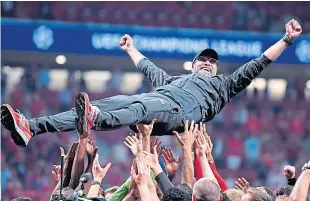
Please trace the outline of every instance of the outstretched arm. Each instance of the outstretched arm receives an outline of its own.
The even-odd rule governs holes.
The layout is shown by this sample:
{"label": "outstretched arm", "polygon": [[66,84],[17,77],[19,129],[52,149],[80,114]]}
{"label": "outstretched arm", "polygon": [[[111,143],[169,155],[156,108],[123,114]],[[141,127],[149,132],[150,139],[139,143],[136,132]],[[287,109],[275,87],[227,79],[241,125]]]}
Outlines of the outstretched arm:
{"label": "outstretched arm", "polygon": [[252,81],[256,77],[273,61],[275,61],[283,52],[287,48],[289,43],[291,42],[300,35],[302,31],[301,27],[296,20],[292,20],[286,24],[286,33],[284,37],[265,51],[262,56],[251,61],[245,64],[239,68],[231,75],[226,78],[225,83],[227,91],[226,97],[228,101],[248,86]]}
{"label": "outstretched arm", "polygon": [[84,159],[86,152],[86,145],[89,139],[87,138],[82,138],[82,137],[79,133],[79,143],[77,149],[77,150],[72,167],[71,178],[69,185],[72,189],[75,189],[79,184],[79,179],[82,174],[83,174],[84,168]]}
{"label": "outstretched arm", "polygon": [[192,147],[195,141],[197,134],[198,129],[198,125],[196,123],[194,126],[194,121],[192,121],[190,127],[188,125],[188,120],[186,120],[184,126],[184,132],[182,136],[181,137],[177,131],[173,131],[173,132],[180,144],[182,148],[184,156],[184,161],[182,173],[182,183],[188,184],[187,185],[191,188],[193,188],[194,168],[192,154]]}
{"label": "outstretched arm", "polygon": [[306,200],[308,191],[309,190],[310,182],[310,169],[307,169],[303,171],[297,180],[297,181],[290,195],[289,200],[290,201],[302,201]]}
{"label": "outstretched arm", "polygon": [[132,39],[129,35],[125,34],[121,39],[120,41],[120,45],[123,50],[128,53],[128,54],[133,61],[137,68],[142,71],[145,75],[151,82],[154,87],[158,87],[167,84],[167,80],[171,78],[165,71],[159,68],[138,51],[134,46],[133,40]]}

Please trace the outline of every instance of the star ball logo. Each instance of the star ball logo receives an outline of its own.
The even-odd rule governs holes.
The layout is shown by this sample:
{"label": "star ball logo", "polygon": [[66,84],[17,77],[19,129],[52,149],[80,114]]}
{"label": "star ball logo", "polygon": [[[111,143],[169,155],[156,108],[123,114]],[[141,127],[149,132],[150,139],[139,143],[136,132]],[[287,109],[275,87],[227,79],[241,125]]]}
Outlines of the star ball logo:
{"label": "star ball logo", "polygon": [[33,41],[34,43],[38,49],[45,50],[49,49],[54,42],[54,40],[53,31],[49,28],[45,26],[40,26],[34,30],[33,33]]}
{"label": "star ball logo", "polygon": [[296,47],[295,53],[299,60],[300,61],[304,63],[310,63],[310,41],[306,40],[303,40],[299,42]]}

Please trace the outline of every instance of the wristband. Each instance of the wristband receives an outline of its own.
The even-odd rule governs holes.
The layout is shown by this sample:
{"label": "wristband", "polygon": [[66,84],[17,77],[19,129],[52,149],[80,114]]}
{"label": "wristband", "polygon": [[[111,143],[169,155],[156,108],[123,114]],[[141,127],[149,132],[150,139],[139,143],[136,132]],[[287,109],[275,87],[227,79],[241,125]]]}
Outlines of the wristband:
{"label": "wristband", "polygon": [[289,45],[292,45],[293,41],[293,39],[291,39],[288,37],[289,36],[285,34],[283,38],[281,39]]}
{"label": "wristband", "polygon": [[101,186],[101,182],[95,181],[97,180],[93,180],[91,185],[97,185]]}

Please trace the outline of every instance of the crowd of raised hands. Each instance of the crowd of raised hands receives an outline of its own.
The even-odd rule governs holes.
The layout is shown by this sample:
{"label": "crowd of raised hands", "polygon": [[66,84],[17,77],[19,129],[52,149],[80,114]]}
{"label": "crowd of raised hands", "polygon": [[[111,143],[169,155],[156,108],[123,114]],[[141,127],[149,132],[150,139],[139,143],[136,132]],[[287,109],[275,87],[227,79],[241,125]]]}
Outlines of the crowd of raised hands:
{"label": "crowd of raised hands", "polygon": [[[224,180],[217,171],[212,155],[213,144],[210,137],[207,133],[205,125],[185,121],[184,133],[173,132],[182,150],[182,156],[176,156],[170,147],[162,147],[162,141],[157,137],[152,139],[151,135],[154,123],[156,118],[149,124],[137,124],[138,133],[132,133],[124,139],[124,145],[129,148],[134,157],[130,172],[128,169],[128,178],[122,185],[103,190],[100,183],[104,182],[104,178],[112,164],[109,163],[104,166],[100,165],[98,152],[98,148],[92,140],[90,133],[83,135],[79,135],[79,141],[73,142],[67,153],[60,146],[60,152],[63,157],[63,171],[62,175],[60,165],[53,165],[54,171],[52,172],[53,176],[58,183],[51,195],[50,200],[56,201],[66,197],[66,200],[75,200],[76,196],[83,200],[134,201],[132,200],[151,201],[156,201],[160,200],[167,201],[205,201],[238,200],[249,201],[264,200],[268,201],[277,200],[303,201],[307,199],[310,180],[310,162],[306,163],[298,179],[296,179],[296,169],[292,166],[285,166],[283,170],[283,175],[287,178],[288,184],[278,189],[269,188],[265,186],[259,187],[252,187],[244,177],[236,179],[235,189],[228,189]],[[172,182],[179,170],[182,165],[182,179],[181,184],[175,186]],[[86,182],[82,184],[79,178],[85,173],[91,174],[91,178]],[[160,155],[164,163],[164,167],[160,166],[159,159]],[[88,162],[86,168],[84,168],[84,160],[86,157]],[[62,191],[60,187],[62,184]]]}

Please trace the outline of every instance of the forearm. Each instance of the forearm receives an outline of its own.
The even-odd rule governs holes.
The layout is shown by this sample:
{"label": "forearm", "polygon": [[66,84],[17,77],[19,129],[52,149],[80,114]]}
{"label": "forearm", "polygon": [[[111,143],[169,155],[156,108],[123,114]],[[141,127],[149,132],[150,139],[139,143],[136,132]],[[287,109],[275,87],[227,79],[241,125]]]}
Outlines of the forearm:
{"label": "forearm", "polygon": [[160,201],[160,200],[156,192],[156,188],[155,191],[150,191],[151,193],[151,201]]}
{"label": "forearm", "polygon": [[147,137],[143,137],[143,150],[150,153],[150,141],[151,137],[149,136],[145,136]]}
{"label": "forearm", "polygon": [[182,183],[186,183],[191,189],[193,187],[194,169],[192,155],[191,151],[191,147],[183,147],[184,158],[184,162],[183,166],[184,168],[182,174]]}
{"label": "forearm", "polygon": [[198,181],[201,177],[202,179],[203,175],[200,161],[199,156],[200,155],[195,154],[194,162],[195,174],[196,181]]}
{"label": "forearm", "polygon": [[[100,189],[100,185],[96,184],[97,185],[91,185],[91,186],[88,193],[87,197],[98,197],[98,193]],[[100,180],[97,181],[101,183],[102,179]]]}
{"label": "forearm", "polygon": [[93,158],[90,156],[88,156],[88,163],[87,167],[85,171],[85,173],[92,173]]}
{"label": "forearm", "polygon": [[215,177],[212,171],[210,166],[206,155],[205,154],[200,156],[199,156],[202,168],[202,171],[203,177],[211,178],[215,178]]}
{"label": "forearm", "polygon": [[84,170],[84,159],[86,152],[87,137],[79,140],[79,146],[78,144],[77,152],[74,159],[71,176],[71,180],[69,186],[74,189],[78,186],[79,181],[79,177],[80,177]]}
{"label": "forearm", "polygon": [[151,197],[147,184],[141,184],[137,186],[139,187],[138,188],[140,193],[141,201],[150,201],[152,200]]}
{"label": "forearm", "polygon": [[130,57],[134,63],[135,65],[136,66],[137,66],[140,60],[146,57],[140,53],[136,48],[132,49],[127,51],[127,52]]}
{"label": "forearm", "polygon": [[213,163],[208,162],[210,163],[209,164],[214,176],[216,179],[222,191],[225,192],[228,188],[228,187],[225,181],[224,180],[217,171],[214,161]]}
{"label": "forearm", "polygon": [[309,170],[304,170],[301,174],[297,180],[297,181],[290,195],[289,201],[302,201],[306,200],[308,191],[309,190],[310,178],[310,170],[308,169]]}
{"label": "forearm", "polygon": [[264,52],[264,55],[272,61],[275,61],[283,52],[288,46],[288,44],[281,39],[282,40],[280,40],[269,48]]}
{"label": "forearm", "polygon": [[56,185],[51,195],[51,196],[58,190],[60,190],[60,180]]}
{"label": "forearm", "polygon": [[151,201],[159,201],[159,199],[157,195],[156,189],[154,184],[151,179],[148,184],[148,188],[150,193],[151,199]]}
{"label": "forearm", "polygon": [[155,177],[155,181],[156,180],[158,184],[160,189],[162,192],[163,193],[167,192],[169,189],[174,187],[174,185],[173,185],[163,171],[162,173],[161,173]]}

